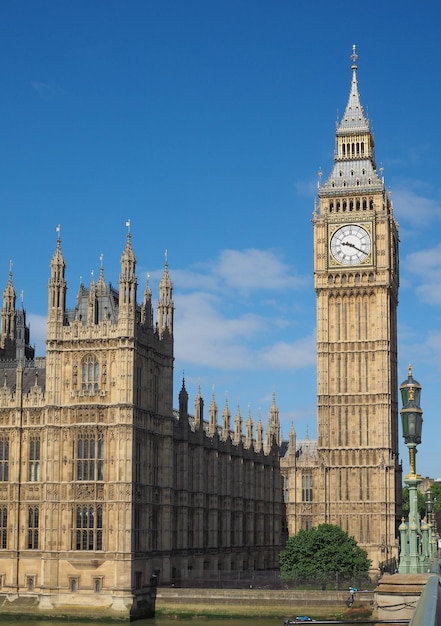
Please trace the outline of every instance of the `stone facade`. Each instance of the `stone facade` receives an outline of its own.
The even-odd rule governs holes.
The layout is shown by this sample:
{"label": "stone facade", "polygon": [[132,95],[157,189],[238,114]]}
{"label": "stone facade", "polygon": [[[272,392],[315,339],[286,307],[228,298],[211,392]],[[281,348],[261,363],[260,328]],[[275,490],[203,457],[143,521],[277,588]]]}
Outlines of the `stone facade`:
{"label": "stone facade", "polygon": [[306,445],[296,441],[294,428],[290,435],[290,443],[282,461],[289,534],[323,523],[336,524],[353,536],[368,553],[375,570],[382,563],[398,557],[397,533],[401,500],[401,469],[398,450],[397,321],[396,316],[399,283],[398,230],[389,196],[385,189],[384,181],[376,166],[373,135],[360,101],[357,79],[357,57],[354,47],[350,95],[344,115],[337,125],[333,168],[327,180],[319,182],[318,197],[313,214],[314,248],[314,278],[317,301],[317,411],[318,441]]}
{"label": "stone facade", "polygon": [[260,420],[255,435],[250,415],[243,435],[240,411],[231,426],[228,404],[218,425],[216,400],[213,395],[207,422],[203,414],[203,398],[197,393],[194,416],[188,413],[188,397],[184,382],[179,397],[179,411],[173,411],[173,325],[174,307],[167,261],[160,284],[155,323],[150,286],[146,286],[141,305],[137,301],[136,262],[129,229],[122,257],[118,290],[105,283],[103,266],[98,279],[87,287],[80,285],[74,310],[66,309],[65,263],[59,234],[50,266],[46,357],[36,358],[30,344],[25,311],[17,308],[11,270],[3,298],[0,368],[3,379],[0,395],[0,592],[10,600],[35,598],[41,611],[92,607],[107,614],[132,617],[147,615],[151,609],[151,586],[158,569],[161,582],[204,576],[207,572],[275,568],[280,549],[283,507],[278,455],[279,436],[278,411],[274,400],[265,441]]}

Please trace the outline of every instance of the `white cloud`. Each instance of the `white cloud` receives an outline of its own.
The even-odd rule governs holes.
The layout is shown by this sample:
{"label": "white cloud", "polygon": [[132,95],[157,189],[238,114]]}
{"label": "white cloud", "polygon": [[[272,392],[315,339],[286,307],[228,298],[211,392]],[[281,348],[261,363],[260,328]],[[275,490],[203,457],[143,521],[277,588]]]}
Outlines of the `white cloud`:
{"label": "white cloud", "polygon": [[[189,291],[194,290],[218,293],[234,292],[234,297],[252,292],[263,291],[279,292],[284,289],[292,290],[307,287],[309,283],[309,276],[303,276],[298,274],[286,263],[282,260],[276,251],[253,249],[237,250],[227,249],[221,251],[216,259],[203,263],[198,263],[184,269],[174,268],[170,270],[173,283],[176,291]],[[162,275],[162,271],[153,271],[151,277],[158,278]]]}
{"label": "white cloud", "polygon": [[416,292],[422,302],[437,305],[441,305],[441,242],[433,248],[412,253],[407,256],[404,262],[404,265],[407,271],[417,276],[421,281],[416,288]]}
{"label": "white cloud", "polygon": [[315,332],[311,335],[306,337],[302,337],[291,343],[278,341],[274,345],[263,348],[257,356],[263,367],[267,367],[271,369],[300,369],[315,365],[316,361],[316,339]]}
{"label": "white cloud", "polygon": [[441,201],[437,199],[432,198],[417,193],[409,188],[404,187],[393,190],[392,200],[398,221],[402,219],[413,227],[420,230],[424,227],[433,224],[434,220],[441,219]]}
{"label": "white cloud", "polygon": [[[280,340],[281,328],[288,338],[293,321],[280,316],[278,309],[280,303],[278,298],[267,298],[268,291],[277,292],[284,290],[288,293],[307,285],[308,279],[296,275],[288,265],[281,260],[275,251],[254,249],[236,250],[222,250],[214,261],[185,270],[173,270],[173,280],[175,287],[175,352],[181,362],[201,367],[211,367],[226,370],[256,370],[306,367],[316,360],[313,339],[309,338],[294,342]],[[252,302],[245,307],[243,295],[253,294]]]}
{"label": "white cloud", "polygon": [[251,367],[253,362],[253,356],[247,344],[254,336],[261,333],[265,330],[266,322],[264,318],[248,313],[244,313],[230,319],[226,318],[222,312],[222,299],[215,295],[197,292],[190,294],[176,296],[175,300],[178,313],[175,318],[174,334],[175,338],[175,351],[181,361],[204,366],[232,369],[238,369],[242,367]]}
{"label": "white cloud", "polygon": [[306,279],[295,275],[290,269],[277,255],[274,251],[270,250],[247,249],[245,250],[225,250],[221,251],[217,266],[213,271],[227,287],[231,287],[242,291],[263,290],[279,291],[286,288],[294,289],[306,285]]}

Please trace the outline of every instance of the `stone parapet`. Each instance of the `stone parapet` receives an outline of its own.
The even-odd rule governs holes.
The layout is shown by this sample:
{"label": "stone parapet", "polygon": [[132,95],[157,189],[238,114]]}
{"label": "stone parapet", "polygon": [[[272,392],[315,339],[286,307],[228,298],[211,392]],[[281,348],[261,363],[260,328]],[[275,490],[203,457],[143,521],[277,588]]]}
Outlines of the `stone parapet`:
{"label": "stone parapet", "polygon": [[398,574],[392,575],[384,574],[375,591],[375,603],[376,607],[374,615],[376,619],[381,620],[395,619],[398,620],[412,619],[416,607],[424,587],[431,573],[417,574]]}

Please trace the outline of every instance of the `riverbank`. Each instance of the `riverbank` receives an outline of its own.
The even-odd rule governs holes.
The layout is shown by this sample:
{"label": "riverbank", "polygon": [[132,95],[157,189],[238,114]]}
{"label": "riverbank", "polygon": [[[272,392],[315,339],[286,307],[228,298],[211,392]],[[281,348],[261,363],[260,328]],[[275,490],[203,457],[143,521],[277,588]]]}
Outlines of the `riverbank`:
{"label": "riverbank", "polygon": [[369,618],[373,612],[374,592],[359,592],[352,607],[348,608],[346,604],[349,592],[341,591],[301,591],[295,590],[223,589],[158,588],[156,600],[156,617],[189,618],[193,617],[232,618],[246,618],[261,617],[283,619],[296,615],[305,614],[317,619],[358,619],[362,617]]}

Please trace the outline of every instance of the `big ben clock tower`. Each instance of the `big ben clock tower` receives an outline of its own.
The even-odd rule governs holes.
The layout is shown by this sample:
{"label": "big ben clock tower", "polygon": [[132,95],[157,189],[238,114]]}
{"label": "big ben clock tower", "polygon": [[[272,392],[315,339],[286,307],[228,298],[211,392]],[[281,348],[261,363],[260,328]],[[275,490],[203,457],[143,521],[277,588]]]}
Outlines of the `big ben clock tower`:
{"label": "big ben clock tower", "polygon": [[397,556],[396,529],[397,508],[401,499],[401,472],[398,455],[397,354],[398,250],[398,233],[391,203],[375,161],[373,134],[361,104],[357,80],[357,57],[354,45],[352,57],[352,80],[349,98],[343,117],[337,124],[334,163],[330,176],[319,184],[318,201],[314,211],[314,278],[317,297],[318,460],[314,506],[317,522],[336,524],[353,536],[368,553],[374,567]]}

